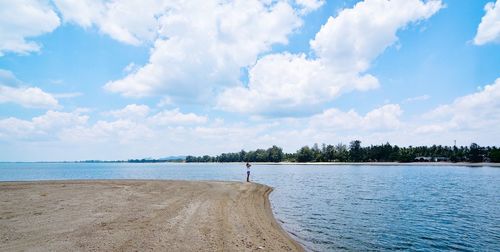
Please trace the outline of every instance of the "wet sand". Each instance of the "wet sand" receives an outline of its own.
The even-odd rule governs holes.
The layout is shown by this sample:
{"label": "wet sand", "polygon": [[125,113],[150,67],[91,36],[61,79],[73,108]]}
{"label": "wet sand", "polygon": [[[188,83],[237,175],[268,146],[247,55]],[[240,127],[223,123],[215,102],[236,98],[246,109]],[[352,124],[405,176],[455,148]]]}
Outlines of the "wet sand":
{"label": "wet sand", "polygon": [[288,236],[277,223],[273,216],[268,198],[272,188],[261,184],[233,182],[149,181],[127,180],[111,180],[107,181],[59,181],[37,182],[0,182],[0,251],[303,251],[302,247]]}

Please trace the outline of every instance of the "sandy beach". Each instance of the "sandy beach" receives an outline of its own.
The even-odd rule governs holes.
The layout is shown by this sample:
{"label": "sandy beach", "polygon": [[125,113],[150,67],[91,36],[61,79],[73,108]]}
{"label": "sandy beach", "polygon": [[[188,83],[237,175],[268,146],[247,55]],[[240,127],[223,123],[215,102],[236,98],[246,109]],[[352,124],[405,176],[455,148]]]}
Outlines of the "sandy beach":
{"label": "sandy beach", "polygon": [[233,182],[148,181],[128,180],[108,181],[59,181],[37,182],[0,182],[0,251],[303,251],[302,247],[288,236],[277,223],[273,216],[268,198],[272,188],[261,184]]}
{"label": "sandy beach", "polygon": [[500,163],[478,163],[456,162],[411,162],[407,163],[395,162],[281,162],[277,163],[263,162],[256,162],[251,165],[314,165],[337,166],[432,166],[436,167],[443,166],[450,166],[473,167],[500,167]]}

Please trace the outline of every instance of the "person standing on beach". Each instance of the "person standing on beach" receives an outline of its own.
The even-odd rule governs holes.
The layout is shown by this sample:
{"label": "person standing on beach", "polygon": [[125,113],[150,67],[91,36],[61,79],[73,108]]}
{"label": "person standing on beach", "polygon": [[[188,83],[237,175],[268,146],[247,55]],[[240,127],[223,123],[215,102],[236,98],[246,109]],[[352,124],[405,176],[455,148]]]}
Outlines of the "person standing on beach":
{"label": "person standing on beach", "polygon": [[250,169],[251,165],[247,162],[246,164],[247,172],[247,182],[251,182],[249,181],[250,173]]}

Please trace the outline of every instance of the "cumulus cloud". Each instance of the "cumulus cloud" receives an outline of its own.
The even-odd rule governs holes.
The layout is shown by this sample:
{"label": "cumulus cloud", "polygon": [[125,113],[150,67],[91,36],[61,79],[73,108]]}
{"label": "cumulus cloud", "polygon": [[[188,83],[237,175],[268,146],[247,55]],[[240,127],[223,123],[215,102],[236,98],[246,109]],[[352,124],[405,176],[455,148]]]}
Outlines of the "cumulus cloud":
{"label": "cumulus cloud", "polygon": [[22,87],[16,88],[5,86],[0,86],[0,103],[7,103],[9,102],[18,104],[24,107],[31,108],[55,108],[59,107],[58,102],[52,95],[47,93],[36,87]]}
{"label": "cumulus cloud", "polygon": [[[315,139],[319,142],[335,143],[340,141],[347,142],[354,139],[359,139],[368,144],[381,143],[389,141],[394,144],[406,145],[410,144],[414,145],[451,144],[456,140],[459,145],[468,145],[473,142],[488,145],[497,144],[500,133],[500,84],[500,77],[491,84],[486,86],[479,91],[456,98],[452,103],[440,105],[422,115],[403,119],[403,112],[399,104],[388,104],[361,115],[354,110],[344,111],[336,109],[328,109],[319,114],[307,118],[297,119],[299,123],[292,127],[297,131],[292,134],[303,139]],[[302,130],[298,125],[309,125]],[[282,134],[290,133],[289,129],[285,129]]]}
{"label": "cumulus cloud", "polygon": [[94,152],[86,157],[90,159],[100,158],[105,159],[120,159],[152,157],[163,157],[167,155],[212,154],[243,148],[249,149],[262,144],[258,136],[267,130],[267,126],[240,124],[213,125],[197,124],[186,124],[154,125],[149,122],[144,122],[125,120],[116,120],[114,121],[99,121],[87,127],[70,128],[62,131],[59,135],[61,143],[69,143],[73,146],[91,146],[97,150],[102,150],[102,152]]}
{"label": "cumulus cloud", "polygon": [[[214,154],[242,149],[266,148],[274,144],[285,147],[285,151],[294,151],[306,144],[348,142],[355,139],[361,140],[364,145],[389,142],[402,145],[437,144],[452,144],[455,139],[458,143],[467,145],[474,141],[483,144],[494,144],[500,132],[497,126],[500,121],[500,78],[476,93],[457,98],[454,102],[435,108],[421,118],[410,120],[403,120],[403,110],[399,104],[387,104],[373,109],[365,113],[360,113],[353,109],[344,111],[332,108],[311,116],[299,118],[262,118],[256,121],[224,122],[193,113],[183,113],[178,109],[154,111],[145,105],[132,104],[110,112],[121,112],[115,117],[91,123],[85,110],[66,112],[51,111],[30,120],[11,118],[0,120],[0,139],[16,142],[25,140],[34,143],[54,141],[54,146],[79,146],[85,149],[101,150],[82,157],[94,158],[113,159],[181,154]],[[67,158],[66,154],[57,157],[57,152],[53,152],[52,159],[56,157]],[[133,114],[137,115],[138,121],[128,116]],[[77,159],[81,159],[83,154],[79,156],[75,154]]]}
{"label": "cumulus cloud", "polygon": [[86,124],[89,118],[89,115],[84,115],[82,110],[76,110],[72,112],[62,112],[49,110],[43,115],[35,117],[30,120],[24,120],[12,117],[0,120],[0,135],[7,139],[22,139],[35,140],[40,137],[47,138],[45,137],[53,138],[57,132],[67,127],[75,127]]}
{"label": "cumulus cloud", "polygon": [[481,91],[455,99],[453,103],[439,106],[431,111],[425,114],[423,118],[434,121],[430,124],[424,125],[418,129],[419,131],[434,132],[440,132],[453,129],[458,130],[470,130],[468,129],[484,130],[490,127],[497,127],[500,122],[500,78],[497,78],[493,84],[485,86]]}
{"label": "cumulus cloud", "polygon": [[145,42],[151,42],[156,38],[159,27],[158,18],[166,11],[167,1],[147,0],[138,1],[134,0],[118,1],[91,0],[89,1],[67,0],[54,0],[55,5],[62,15],[64,21],[72,23],[88,28],[94,26],[98,28],[101,32],[121,42],[133,45],[139,45]]}
{"label": "cumulus cloud", "polygon": [[208,117],[204,116],[197,115],[193,113],[181,113],[178,108],[171,110],[164,110],[156,114],[149,118],[149,122],[155,125],[163,126],[164,125],[175,125],[196,124],[202,124],[208,122]]}
{"label": "cumulus cloud", "polygon": [[398,104],[388,104],[375,109],[367,113],[363,116],[353,110],[349,110],[347,113],[334,108],[325,110],[320,114],[312,116],[309,120],[312,127],[323,130],[394,130],[399,128],[401,124],[400,117],[403,112]]}
{"label": "cumulus cloud", "polygon": [[103,0],[89,0],[85,1],[71,0],[53,0],[54,3],[58,10],[61,14],[64,21],[74,23],[86,28],[91,27],[103,14],[105,8],[105,4]]}
{"label": "cumulus cloud", "polygon": [[133,121],[138,120],[148,124],[148,125],[153,127],[162,126],[185,125],[202,124],[208,122],[208,117],[195,114],[196,113],[182,113],[179,108],[171,109],[172,110],[165,109],[158,112],[150,116],[152,110],[146,105],[130,104],[121,109],[109,111],[102,113],[105,115],[109,115],[117,119],[122,119],[129,120]]}
{"label": "cumulus cloud", "polygon": [[[217,139],[221,149],[225,144],[223,133],[230,133],[231,129],[225,132],[222,127],[229,127],[218,125],[210,127],[208,117],[190,113],[183,113],[179,109],[165,110],[154,113],[145,105],[130,104],[122,109],[106,112],[109,115],[117,115],[104,120],[90,121],[90,110],[80,109],[69,112],[54,111],[50,110],[43,114],[29,119],[24,119],[12,117],[0,119],[0,141],[9,142],[19,147],[14,153],[26,153],[20,149],[25,149],[35,146],[40,146],[32,150],[31,157],[35,156],[40,147],[49,150],[49,155],[41,157],[42,160],[53,159],[65,160],[81,158],[84,153],[91,153],[89,158],[130,158],[141,154],[145,155],[186,152],[192,148],[208,150],[214,144],[209,136],[202,136],[196,132],[202,132],[204,128],[210,128],[219,127],[221,135]],[[240,127],[232,130],[236,134],[243,135],[260,127]],[[19,157],[1,155],[3,160],[19,158]],[[72,152],[63,151],[65,146],[71,146]],[[192,144],[195,139],[198,144],[194,146]],[[29,156],[22,159],[29,159]]]}
{"label": "cumulus cloud", "polygon": [[146,105],[130,104],[121,109],[105,112],[102,114],[112,116],[104,120],[99,120],[94,123],[89,123],[89,111],[84,109],[78,109],[71,112],[62,112],[50,110],[44,114],[27,120],[11,117],[0,120],[0,136],[7,140],[26,139],[30,139],[36,141],[38,137],[49,137],[60,141],[93,142],[102,142],[113,141],[128,142],[161,135],[164,131],[179,127],[189,127],[193,128],[208,123],[208,117],[195,114],[196,113],[182,113],[178,108],[170,110],[163,110],[151,115],[151,109]]}
{"label": "cumulus cloud", "polygon": [[239,83],[240,69],[254,63],[258,55],[271,49],[272,44],[286,44],[288,35],[301,25],[302,21],[296,10],[286,1],[277,1],[269,2],[253,0],[239,0],[230,2],[202,1],[172,2],[167,11],[157,19],[160,26],[158,37],[154,43],[148,63],[140,68],[121,79],[108,82],[104,89],[128,96],[137,97],[158,94],[167,94],[173,99],[181,99],[198,100],[209,99],[222,87]]}
{"label": "cumulus cloud", "polygon": [[56,133],[60,141],[65,142],[80,143],[86,145],[92,143],[118,143],[120,144],[131,143],[135,141],[144,141],[154,137],[154,132],[145,124],[139,121],[128,119],[119,119],[110,121],[100,120],[93,124],[88,126],[72,127],[64,129]]}
{"label": "cumulus cloud", "polygon": [[[290,34],[302,25],[302,16],[324,4],[322,0],[273,1],[241,0],[227,2],[209,1],[167,1],[157,0],[137,1],[133,0],[119,1],[92,0],[88,1],[62,0],[53,0],[53,4],[34,2],[10,6],[20,6],[55,17],[53,29],[59,25],[59,18],[51,8],[55,8],[64,22],[75,24],[87,28],[95,27],[101,32],[121,42],[136,45],[147,43],[152,45],[149,62],[145,66],[128,65],[125,78],[108,82],[104,89],[125,95],[138,97],[157,94],[167,95],[171,101],[188,101],[193,102],[210,100],[225,87],[238,85],[242,68],[253,65],[259,55],[270,50],[273,44],[286,44]],[[6,27],[13,28],[7,22]],[[19,16],[26,16],[22,12]]]}
{"label": "cumulus cloud", "polygon": [[150,111],[150,108],[146,105],[129,104],[125,107],[121,109],[111,111],[104,113],[110,115],[116,118],[121,118],[138,119],[142,119],[148,115]]}
{"label": "cumulus cloud", "polygon": [[254,113],[265,113],[270,110],[286,110],[300,108],[313,105],[331,100],[343,93],[355,90],[364,91],[379,87],[379,82],[375,77],[366,73],[372,61],[386,49],[397,41],[396,33],[410,24],[427,19],[437,12],[443,6],[440,0],[423,2],[419,0],[366,0],[356,4],[353,8],[342,10],[337,17],[330,17],[310,43],[311,49],[317,58],[309,58],[302,54],[291,54],[287,53],[267,55],[258,60],[256,64],[250,69],[248,87],[231,87],[225,90],[219,97],[217,106],[222,109],[230,111]]}
{"label": "cumulus cloud", "polygon": [[356,4],[353,8],[342,10],[337,17],[330,17],[326,23],[316,35],[310,44],[316,55],[332,64],[337,69],[345,69],[348,71],[365,72],[370,66],[371,62],[387,48],[397,41],[397,37],[396,32],[404,28],[409,24],[430,18],[434,14],[443,7],[441,1],[432,1],[423,2],[419,0],[366,0]]}
{"label": "cumulus cloud", "polygon": [[325,2],[324,0],[296,0],[296,2],[302,9],[302,13],[305,14],[306,14],[317,9],[322,6]]}
{"label": "cumulus cloud", "polygon": [[61,139],[77,142],[108,142],[111,140],[115,140],[121,143],[130,143],[136,141],[143,141],[161,138],[165,131],[171,131],[181,127],[194,127],[206,123],[209,119],[205,116],[201,116],[194,113],[182,113],[178,108],[170,110],[163,110],[151,115],[151,109],[146,105],[130,104],[121,109],[105,112],[104,114],[113,116],[115,120],[100,120],[93,124],[86,127],[77,127],[69,128],[61,132]]}
{"label": "cumulus cloud", "polygon": [[378,86],[378,81],[373,76],[369,75],[360,76],[355,73],[343,72],[338,72],[323,64],[321,60],[308,60],[304,54],[296,55],[288,53],[274,54],[262,57],[249,71],[249,83],[248,87],[236,87],[225,90],[218,98],[218,107],[226,110],[240,112],[254,112],[265,113],[271,111],[292,109],[319,104],[335,97],[346,91],[355,89],[362,90],[367,90]]}
{"label": "cumulus cloud", "polygon": [[483,45],[489,43],[500,43],[500,1],[498,0],[495,2],[490,2],[486,4],[484,8],[486,13],[482,18],[477,30],[477,33],[474,39],[474,45]]}
{"label": "cumulus cloud", "polygon": [[42,34],[51,32],[58,27],[60,23],[59,18],[55,12],[51,9],[50,4],[46,1],[27,0],[25,1],[0,1],[0,57],[4,55],[7,52],[11,52],[23,54],[39,51],[41,46],[37,43],[28,39],[38,36]]}
{"label": "cumulus cloud", "polygon": [[53,95],[46,92],[37,87],[32,87],[26,86],[20,81],[16,78],[12,72],[5,70],[0,69],[0,103],[15,103],[28,108],[59,108],[60,106],[57,100]]}

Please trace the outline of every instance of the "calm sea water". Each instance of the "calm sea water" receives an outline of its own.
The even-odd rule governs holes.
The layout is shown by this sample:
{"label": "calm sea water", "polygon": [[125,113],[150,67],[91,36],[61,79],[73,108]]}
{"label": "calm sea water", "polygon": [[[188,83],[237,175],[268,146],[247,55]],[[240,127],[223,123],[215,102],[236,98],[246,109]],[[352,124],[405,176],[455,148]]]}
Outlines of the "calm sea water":
{"label": "calm sea water", "polygon": [[[310,251],[378,251],[383,250],[428,251],[500,251],[500,169],[487,167],[474,168],[464,167],[384,166],[271,165],[253,165],[252,170],[252,180],[275,187],[271,197],[274,213],[284,228],[288,231]],[[84,164],[62,163],[0,163],[0,181],[79,179],[171,179],[194,180],[245,180],[245,169],[243,164]]]}

